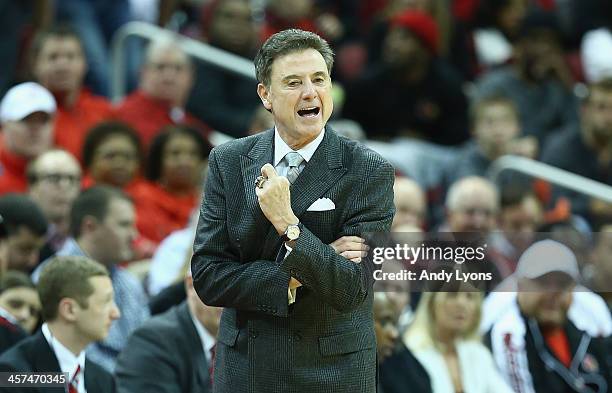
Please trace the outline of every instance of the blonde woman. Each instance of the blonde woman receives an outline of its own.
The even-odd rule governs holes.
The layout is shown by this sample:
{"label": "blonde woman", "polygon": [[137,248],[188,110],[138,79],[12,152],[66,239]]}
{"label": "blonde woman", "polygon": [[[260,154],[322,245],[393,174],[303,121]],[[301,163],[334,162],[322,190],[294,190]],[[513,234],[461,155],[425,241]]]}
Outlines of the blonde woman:
{"label": "blonde woman", "polygon": [[481,292],[465,291],[463,292],[446,292],[424,293],[419,303],[414,320],[403,336],[404,343],[410,350],[426,370],[429,375],[434,393],[511,393],[512,391],[498,373],[489,350],[482,344],[478,334],[483,296]]}

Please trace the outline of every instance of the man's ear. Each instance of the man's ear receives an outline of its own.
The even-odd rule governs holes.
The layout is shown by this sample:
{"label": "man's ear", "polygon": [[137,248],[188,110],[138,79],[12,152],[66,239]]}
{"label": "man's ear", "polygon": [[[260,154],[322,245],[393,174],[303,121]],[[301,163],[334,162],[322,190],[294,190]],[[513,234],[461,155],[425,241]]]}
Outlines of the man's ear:
{"label": "man's ear", "polygon": [[99,224],[98,220],[95,217],[91,216],[85,216],[82,221],[81,224],[81,231],[80,229],[81,236],[85,234],[93,232],[98,228]]}
{"label": "man's ear", "polygon": [[269,91],[265,85],[261,83],[259,83],[257,87],[257,92],[265,108],[270,111],[272,109],[272,105],[269,99]]}
{"label": "man's ear", "polygon": [[62,317],[62,319],[72,322],[76,320],[77,316],[76,315],[76,310],[78,306],[75,300],[71,298],[62,298],[59,303],[58,308],[58,317]]}

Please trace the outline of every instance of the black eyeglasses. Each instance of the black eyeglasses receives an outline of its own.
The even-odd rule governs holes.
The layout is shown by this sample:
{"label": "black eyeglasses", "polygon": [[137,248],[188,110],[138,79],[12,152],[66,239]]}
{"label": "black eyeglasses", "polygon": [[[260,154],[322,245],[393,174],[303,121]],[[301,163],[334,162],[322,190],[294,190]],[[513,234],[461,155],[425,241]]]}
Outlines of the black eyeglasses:
{"label": "black eyeglasses", "polygon": [[81,181],[81,177],[78,175],[67,174],[53,173],[46,174],[40,174],[35,176],[35,181],[45,181],[51,183],[57,184],[63,181],[68,183],[72,185],[79,183]]}

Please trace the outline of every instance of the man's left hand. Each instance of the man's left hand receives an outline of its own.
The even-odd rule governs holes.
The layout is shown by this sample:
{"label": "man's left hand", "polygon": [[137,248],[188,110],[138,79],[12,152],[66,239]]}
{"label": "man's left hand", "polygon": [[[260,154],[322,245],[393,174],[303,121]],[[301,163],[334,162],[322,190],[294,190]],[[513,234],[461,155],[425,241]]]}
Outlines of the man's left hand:
{"label": "man's left hand", "polygon": [[290,188],[290,183],[285,177],[279,176],[273,166],[269,163],[262,166],[261,173],[266,179],[261,188],[256,187],[256,194],[258,198],[259,206],[266,217],[272,224],[280,235],[284,234],[289,224],[297,224],[299,221],[293,212],[291,207]]}

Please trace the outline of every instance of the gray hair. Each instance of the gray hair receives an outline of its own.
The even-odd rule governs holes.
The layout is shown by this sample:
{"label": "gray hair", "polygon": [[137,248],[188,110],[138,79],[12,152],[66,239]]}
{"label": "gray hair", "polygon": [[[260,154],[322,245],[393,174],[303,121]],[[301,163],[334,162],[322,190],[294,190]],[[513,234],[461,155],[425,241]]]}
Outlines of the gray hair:
{"label": "gray hair", "polygon": [[279,32],[271,36],[262,46],[258,52],[254,60],[257,78],[260,83],[269,86],[270,82],[272,65],[277,58],[292,52],[301,51],[309,49],[315,49],[321,54],[326,64],[329,74],[333,66],[334,56],[333,51],[327,42],[318,35],[312,32],[296,29],[287,29]]}
{"label": "gray hair", "polygon": [[448,211],[458,211],[462,201],[466,199],[466,195],[476,190],[480,192],[488,193],[493,199],[494,204],[497,210],[499,207],[499,194],[496,185],[485,178],[477,176],[468,176],[458,180],[451,185],[448,191],[445,203],[445,206]]}
{"label": "gray hair", "polygon": [[191,67],[192,63],[191,57],[186,53],[180,45],[178,40],[170,37],[162,36],[163,37],[158,37],[151,41],[146,48],[144,62],[145,65],[150,64],[157,55],[166,51],[173,51],[179,53],[185,60],[187,64]]}

